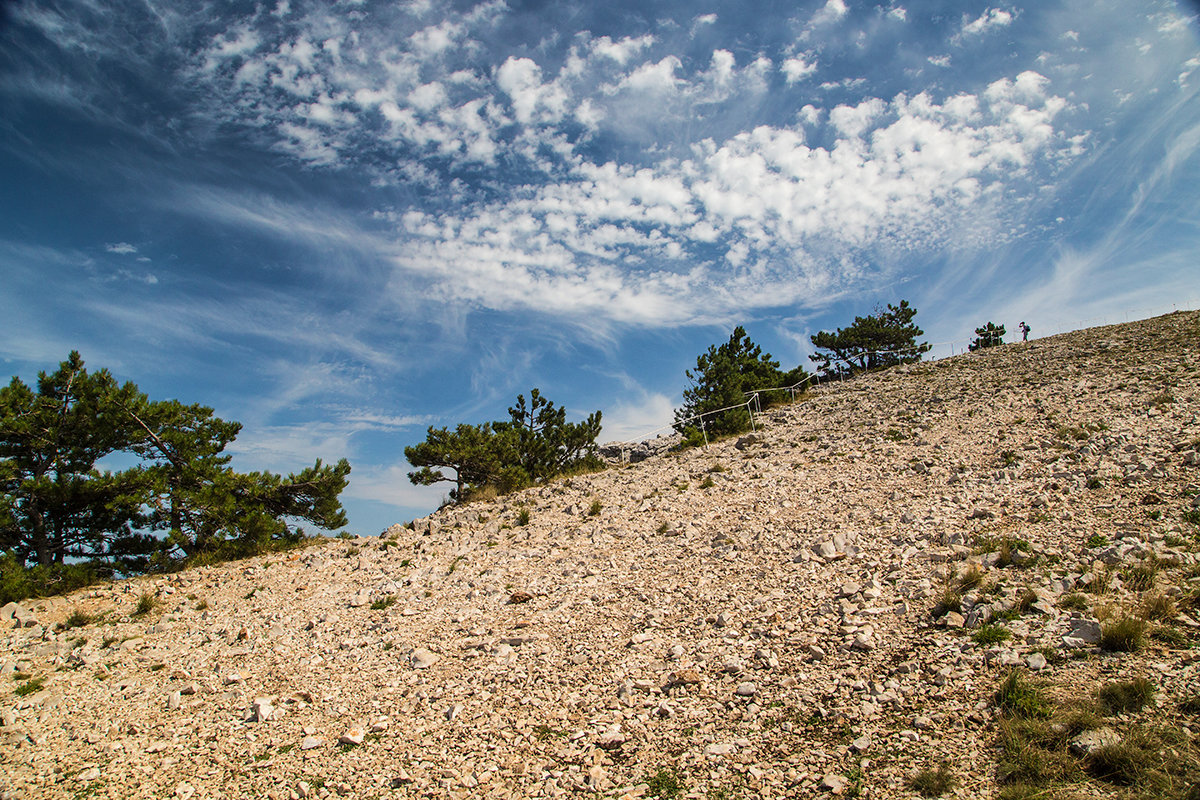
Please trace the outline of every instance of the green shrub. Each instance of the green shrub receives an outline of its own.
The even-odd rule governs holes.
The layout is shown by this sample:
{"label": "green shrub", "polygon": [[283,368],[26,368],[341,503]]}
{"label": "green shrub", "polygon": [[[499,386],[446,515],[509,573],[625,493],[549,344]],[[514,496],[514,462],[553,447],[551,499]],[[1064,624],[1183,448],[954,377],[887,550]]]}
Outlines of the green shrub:
{"label": "green shrub", "polygon": [[1122,580],[1125,586],[1134,591],[1146,591],[1153,588],[1159,569],[1158,560],[1152,557],[1145,560],[1139,564],[1124,569],[1121,573]]}
{"label": "green shrub", "polygon": [[594,499],[588,510],[588,516],[598,516],[601,512],[603,508],[603,505],[599,499]]}
{"label": "green shrub", "polygon": [[[1074,778],[1079,772],[1078,764],[1065,752],[1059,737],[1044,721],[1006,719],[1001,722],[1000,729],[1001,753],[997,762],[998,779],[1003,783],[1015,784],[1019,787],[1040,787],[1050,783],[1058,783]],[[1033,793],[1009,793],[1006,797],[1045,797],[1044,790]]]}
{"label": "green shrub", "polygon": [[1099,697],[1103,705],[1113,714],[1140,710],[1153,699],[1156,692],[1156,687],[1152,682],[1144,678],[1136,678],[1132,680],[1108,683],[1100,688]]}
{"label": "green shrub", "polygon": [[68,593],[111,577],[113,573],[112,567],[93,563],[39,565],[26,568],[13,554],[0,555],[0,606],[9,602],[17,602],[32,597],[45,597]]}
{"label": "green shrub", "polygon": [[144,592],[139,596],[136,608],[134,612],[134,616],[145,616],[154,610],[159,604],[157,599],[152,593]]}
{"label": "green shrub", "polygon": [[1089,602],[1083,594],[1075,593],[1063,596],[1057,603],[1059,608],[1066,610],[1086,611],[1089,606]]}
{"label": "green shrub", "polygon": [[386,609],[394,605],[397,601],[395,595],[388,595],[372,602],[370,608],[373,610],[381,610]]}
{"label": "green shrub", "polygon": [[530,520],[530,512],[529,508],[525,506],[521,506],[518,511],[516,518],[516,526],[526,526]]}
{"label": "green shrub", "polygon": [[1134,652],[1141,649],[1145,645],[1146,627],[1145,621],[1135,617],[1127,616],[1101,626],[1101,636],[1100,645],[1103,650],[1111,652]]}
{"label": "green shrub", "polygon": [[76,608],[61,624],[61,629],[68,630],[78,627],[83,627],[96,621],[97,617],[89,613]]}
{"label": "green shrub", "polygon": [[983,645],[997,644],[1009,640],[1012,636],[1011,630],[1003,626],[995,624],[989,624],[981,627],[972,634],[972,639],[977,643]]}
{"label": "green shrub", "polygon": [[1108,538],[1101,534],[1093,534],[1087,540],[1086,545],[1090,548],[1095,548],[1102,547],[1108,544]]}
{"label": "green shrub", "polygon": [[914,775],[909,781],[909,787],[924,797],[940,797],[954,788],[958,782],[958,778],[943,765],[935,769],[924,769]]}
{"label": "green shrub", "polygon": [[682,796],[684,788],[681,778],[677,772],[668,768],[660,768],[658,772],[646,779],[648,796],[662,800],[673,800]]}
{"label": "green shrub", "polygon": [[1012,670],[998,688],[994,697],[997,707],[1007,716],[1023,719],[1035,719],[1049,717],[1052,710],[1050,703],[1043,696],[1041,690],[1027,681],[1020,670]]}
{"label": "green shrub", "polygon": [[14,690],[14,694],[19,697],[24,697],[35,693],[41,690],[47,679],[43,676],[42,677],[32,678],[18,686]]}

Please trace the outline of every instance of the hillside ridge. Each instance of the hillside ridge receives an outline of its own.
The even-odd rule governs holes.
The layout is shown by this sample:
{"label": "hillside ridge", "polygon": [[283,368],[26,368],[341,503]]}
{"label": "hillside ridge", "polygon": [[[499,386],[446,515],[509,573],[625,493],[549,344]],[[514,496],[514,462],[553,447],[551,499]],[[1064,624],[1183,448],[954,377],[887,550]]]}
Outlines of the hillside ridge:
{"label": "hillside ridge", "polygon": [[[1003,791],[996,688],[1015,667],[1063,700],[1116,679],[1150,678],[1159,691],[1148,710],[1104,721],[1117,737],[1157,718],[1182,731],[1185,760],[1194,756],[1200,721],[1178,705],[1196,692],[1200,622],[1193,602],[1200,573],[1200,312],[1182,312],[1154,319],[1080,331],[866,375],[769,410],[755,433],[439,512],[371,537],[330,541],[299,551],[124,581],[6,609],[0,661],[0,798],[14,798],[595,797],[916,797],[913,775],[943,766],[955,780],[944,796],[989,797]],[[1127,654],[1100,646],[1109,622],[1139,613],[1157,595],[1171,600],[1171,612],[1146,623],[1162,636]],[[1084,776],[1079,796],[1117,796],[1126,788]],[[1010,638],[987,642],[978,632],[1001,627]]]}

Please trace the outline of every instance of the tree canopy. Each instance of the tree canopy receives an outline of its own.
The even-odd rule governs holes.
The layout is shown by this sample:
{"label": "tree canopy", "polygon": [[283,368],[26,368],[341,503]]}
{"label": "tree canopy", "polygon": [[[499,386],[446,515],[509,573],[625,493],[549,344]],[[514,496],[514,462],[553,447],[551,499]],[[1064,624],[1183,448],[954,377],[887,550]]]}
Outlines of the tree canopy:
{"label": "tree canopy", "polygon": [[968,347],[969,351],[973,352],[980,349],[997,346],[1003,344],[1003,337],[1006,332],[1004,325],[997,326],[993,323],[989,321],[985,325],[975,329],[976,337]]}
{"label": "tree canopy", "polygon": [[566,408],[558,407],[535,388],[531,390],[529,400],[520,394],[514,406],[509,408],[509,419],[477,425],[460,424],[454,429],[428,427],[426,441],[405,448],[405,457],[416,469],[407,475],[415,485],[431,485],[441,482],[453,482],[454,488],[449,494],[451,502],[463,502],[485,487],[504,493],[577,469],[598,467],[600,463],[596,455],[596,440],[601,430],[601,411],[596,411],[580,422],[566,422]]}
{"label": "tree canopy", "polygon": [[[280,540],[297,540],[304,532],[288,520],[304,521],[329,530],[347,524],[339,499],[351,468],[344,459],[331,466],[321,463],[286,477],[267,472],[235,473],[224,450],[242,429],[239,423],[218,419],[210,408],[175,401],[151,401],[131,383],[119,385],[105,369],[89,373],[79,353],[73,351],[54,373],[40,372],[35,388],[14,377],[0,392],[0,550],[18,564],[57,565],[80,560],[92,561],[103,571],[133,572],[202,554],[219,556],[249,553]],[[137,459],[136,465],[115,472],[96,468],[102,458],[119,453]]]}
{"label": "tree canopy", "polygon": [[[711,346],[697,357],[696,368],[685,373],[691,385],[683,391],[684,405],[675,411],[675,428],[689,437],[699,430],[700,422],[694,418],[703,415],[704,430],[716,435],[731,435],[749,429],[750,417],[747,408],[729,408],[747,403],[747,392],[792,386],[804,380],[808,375],[799,367],[787,373],[780,371],[779,363],[752,341],[742,326],[737,326],[726,343]],[[761,402],[765,404],[781,399],[782,395],[768,392],[761,395]]]}
{"label": "tree canopy", "polygon": [[824,377],[846,377],[858,373],[918,361],[930,348],[929,343],[918,343],[917,339],[925,333],[912,321],[917,311],[903,299],[898,306],[890,304],[867,317],[857,316],[852,324],[833,332],[821,331],[809,338],[819,352],[809,357],[818,367]]}

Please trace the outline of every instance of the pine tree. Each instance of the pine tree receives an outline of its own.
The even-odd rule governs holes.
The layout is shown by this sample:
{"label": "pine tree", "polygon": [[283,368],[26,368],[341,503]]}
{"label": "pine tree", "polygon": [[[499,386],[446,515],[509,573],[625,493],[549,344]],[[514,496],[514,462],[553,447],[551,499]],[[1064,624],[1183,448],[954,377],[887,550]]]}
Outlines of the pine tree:
{"label": "pine tree", "polygon": [[898,306],[888,304],[886,309],[877,309],[873,315],[856,317],[852,325],[832,332],[822,331],[809,337],[815,347],[826,352],[810,356],[825,377],[848,377],[856,373],[918,361],[931,348],[928,343],[917,343],[917,339],[925,333],[911,321],[917,312],[903,299]]}
{"label": "pine tree", "polygon": [[997,326],[993,323],[989,321],[986,325],[975,329],[976,339],[969,345],[968,349],[973,352],[980,349],[996,346],[1003,344],[1003,337],[1006,333],[1004,325]]}
{"label": "pine tree", "polygon": [[804,379],[803,370],[794,370],[786,375],[779,370],[779,363],[752,341],[742,326],[737,326],[726,343],[711,346],[697,358],[696,368],[685,373],[691,384],[683,393],[684,405],[675,411],[675,429],[686,435],[698,433],[701,422],[693,418],[703,414],[704,429],[714,435],[732,435],[748,429],[751,425],[747,408],[729,408],[747,403],[746,391],[782,387],[789,378]]}

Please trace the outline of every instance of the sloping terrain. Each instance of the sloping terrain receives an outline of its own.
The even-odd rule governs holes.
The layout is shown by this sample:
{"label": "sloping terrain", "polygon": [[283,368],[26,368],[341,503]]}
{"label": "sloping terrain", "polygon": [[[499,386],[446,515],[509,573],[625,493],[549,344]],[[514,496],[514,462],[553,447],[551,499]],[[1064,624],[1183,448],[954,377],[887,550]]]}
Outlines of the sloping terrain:
{"label": "sloping terrain", "polygon": [[[1013,771],[1013,749],[999,746],[1015,711],[997,707],[996,689],[1014,668],[1063,706],[1092,704],[1105,683],[1149,678],[1153,698],[1145,709],[1106,712],[1085,728],[1130,741],[1164,724],[1177,733],[1165,793],[1188,782],[1199,728],[1196,600],[1200,523],[1200,313],[1180,314],[993,349],[835,384],[765,415],[752,435],[437,513],[375,537],[332,541],[302,550],[113,584],[29,605],[0,635],[0,793],[6,798],[550,797],[593,793],[603,797],[914,797],[913,776],[939,767],[954,786],[946,796],[986,797],[1049,778]],[[1072,755],[1043,746],[1065,769],[1041,796],[1101,797],[1136,791],[1096,767],[1085,741]],[[1115,637],[1128,617],[1134,629],[1127,653]]]}

